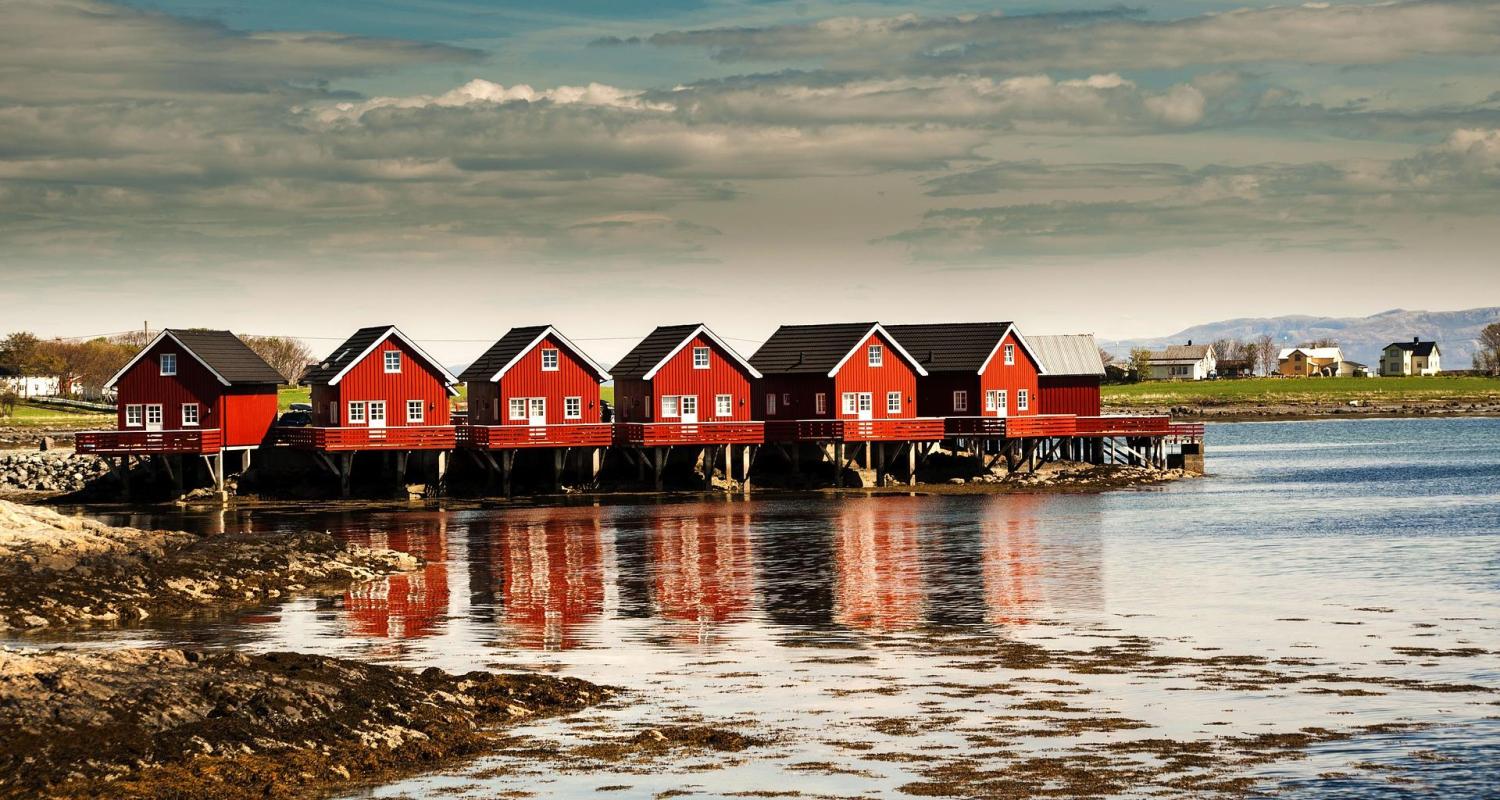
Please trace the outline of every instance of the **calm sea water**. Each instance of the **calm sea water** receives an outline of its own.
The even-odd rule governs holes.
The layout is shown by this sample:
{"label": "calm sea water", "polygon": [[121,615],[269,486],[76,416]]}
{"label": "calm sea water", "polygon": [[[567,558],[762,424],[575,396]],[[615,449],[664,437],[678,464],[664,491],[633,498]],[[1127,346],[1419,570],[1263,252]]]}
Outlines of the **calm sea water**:
{"label": "calm sea water", "polygon": [[[795,790],[806,796],[887,796],[958,760],[1000,770],[1022,757],[1089,757],[1131,738],[1213,742],[1314,728],[1353,734],[1284,758],[1235,765],[1230,774],[1258,776],[1266,793],[1297,797],[1494,797],[1500,782],[1500,564],[1500,419],[1214,424],[1208,434],[1209,477],[1153,489],[1102,494],[859,498],[805,497],[483,510],[190,512],[104,515],[119,525],[233,530],[317,527],[360,542],[408,550],[427,558],[427,567],[333,597],[303,598],[218,623],[93,634],[99,641],[230,645],[258,650],[292,649],[422,667],[539,669],[623,687],[621,699],[575,717],[521,727],[528,740],[564,749],[665,724],[712,724],[762,736],[768,744],[733,754],[700,751],[626,765],[564,757],[537,766],[505,753],[458,770],[369,791],[366,796],[501,795],[648,797],[671,790],[702,797]],[[1118,669],[1079,668],[1106,646],[1142,646],[1164,661]],[[1008,664],[995,655],[1018,642],[1066,655],[1040,666]],[[1126,718],[1130,729],[1065,728],[1070,715]],[[1193,795],[1157,777],[1120,794]],[[1256,674],[1238,674],[1215,658],[1264,658]],[[1045,709],[1036,700],[1065,701],[1073,710]],[[1359,731],[1392,722],[1421,727]]]}

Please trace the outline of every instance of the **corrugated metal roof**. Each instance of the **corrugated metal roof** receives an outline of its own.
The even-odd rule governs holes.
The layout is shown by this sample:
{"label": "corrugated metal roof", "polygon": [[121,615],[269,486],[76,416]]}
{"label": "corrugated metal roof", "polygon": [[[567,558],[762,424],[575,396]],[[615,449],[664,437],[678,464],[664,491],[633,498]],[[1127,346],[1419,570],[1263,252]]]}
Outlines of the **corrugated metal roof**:
{"label": "corrugated metal roof", "polygon": [[285,382],[283,376],[268,364],[236,335],[227,330],[169,329],[168,333],[172,336],[231,385],[249,385],[280,384]]}
{"label": "corrugated metal roof", "polygon": [[975,372],[982,367],[1011,326],[1011,322],[982,322],[978,323],[947,323],[896,325],[885,326],[887,331],[917,360],[930,372],[956,371]]}
{"label": "corrugated metal roof", "polygon": [[1040,359],[1045,374],[1049,376],[1070,375],[1105,375],[1105,369],[1093,334],[1072,334],[1068,335],[1030,336],[1025,339]]}
{"label": "corrugated metal roof", "polygon": [[1150,352],[1150,360],[1159,363],[1173,361],[1182,361],[1191,362],[1203,359],[1210,350],[1211,345],[1169,345],[1163,350]]}

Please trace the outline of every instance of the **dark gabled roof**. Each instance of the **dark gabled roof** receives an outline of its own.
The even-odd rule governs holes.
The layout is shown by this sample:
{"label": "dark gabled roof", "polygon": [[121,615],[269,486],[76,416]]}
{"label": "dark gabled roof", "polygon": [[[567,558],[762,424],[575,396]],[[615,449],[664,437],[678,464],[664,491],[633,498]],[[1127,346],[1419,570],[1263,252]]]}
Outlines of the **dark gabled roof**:
{"label": "dark gabled roof", "polygon": [[225,330],[188,330],[170,329],[165,332],[176,339],[196,357],[231,385],[283,384],[285,378],[232,332]]}
{"label": "dark gabled roof", "polygon": [[751,358],[751,363],[764,374],[828,374],[855,348],[877,324],[872,322],[852,323],[797,325],[784,325],[778,328]]}
{"label": "dark gabled roof", "polygon": [[608,380],[610,376],[585,353],[550,325],[541,325],[513,328],[459,375],[459,379],[466,382],[485,382],[495,380],[501,371],[550,331],[566,348],[572,352],[602,380]]}
{"label": "dark gabled roof", "polygon": [[942,372],[953,371],[976,372],[981,369],[1011,326],[1011,322],[982,322],[978,323],[954,323],[891,325],[884,327],[904,348],[930,372]]}
{"label": "dark gabled roof", "polygon": [[330,355],[316,366],[307,370],[302,377],[302,382],[306,384],[326,384],[373,346],[394,328],[390,325],[363,327],[358,330],[348,339],[333,350]]}
{"label": "dark gabled roof", "polygon": [[611,368],[612,375],[617,379],[642,379],[685,340],[700,328],[701,324],[696,323],[682,325],[660,326],[654,330]]}
{"label": "dark gabled roof", "polygon": [[1436,342],[1432,341],[1412,341],[1408,342],[1393,342],[1384,349],[1388,349],[1395,347],[1406,351],[1410,351],[1415,357],[1429,357],[1436,347]]}

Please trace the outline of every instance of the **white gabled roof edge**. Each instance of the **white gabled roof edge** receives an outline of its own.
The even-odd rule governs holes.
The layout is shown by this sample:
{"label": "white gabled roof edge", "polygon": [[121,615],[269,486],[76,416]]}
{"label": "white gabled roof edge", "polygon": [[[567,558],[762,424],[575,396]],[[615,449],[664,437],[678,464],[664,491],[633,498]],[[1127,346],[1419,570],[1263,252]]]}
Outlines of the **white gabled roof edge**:
{"label": "white gabled roof edge", "polygon": [[199,356],[168,331],[164,329],[104,384],[103,388],[107,389],[112,388],[121,377],[141,360],[147,353],[164,339],[171,339],[182,350],[207,369],[223,386],[229,386],[230,382]]}
{"label": "white gabled roof edge", "polygon": [[982,375],[1003,345],[1005,338],[1013,334],[1018,342],[1037,366],[1038,375],[1047,374],[1043,361],[1027,342],[1013,322],[1002,334],[995,347],[978,370],[978,374]]}
{"label": "white gabled roof edge", "polygon": [[361,362],[377,347],[387,339],[394,335],[410,347],[430,365],[438,371],[444,379],[447,390],[452,396],[458,396],[456,385],[459,381],[450,371],[428,353],[419,345],[394,326],[390,326],[363,351],[327,382],[330,386],[335,385],[357,364]]}
{"label": "white gabled roof edge", "polygon": [[650,380],[663,366],[680,352],[690,342],[700,334],[707,336],[710,340],[717,344],[756,379],[760,379],[764,376],[742,356],[702,323],[686,336],[650,370],[644,374],[643,379]]}
{"label": "white gabled roof edge", "polygon": [[894,347],[897,352],[909,362],[920,376],[927,377],[928,373],[922,365],[906,351],[896,338],[891,334],[879,323],[875,323],[869,331],[862,335],[856,345],[828,372],[828,377],[834,377],[844,365],[860,348],[871,335],[878,332]]}
{"label": "white gabled roof edge", "polygon": [[535,339],[522,349],[488,381],[496,382],[528,353],[544,340],[549,334],[554,336],[579,358],[588,364],[598,375],[601,382],[610,381],[611,377],[607,371],[590,357],[584,351],[549,324]]}

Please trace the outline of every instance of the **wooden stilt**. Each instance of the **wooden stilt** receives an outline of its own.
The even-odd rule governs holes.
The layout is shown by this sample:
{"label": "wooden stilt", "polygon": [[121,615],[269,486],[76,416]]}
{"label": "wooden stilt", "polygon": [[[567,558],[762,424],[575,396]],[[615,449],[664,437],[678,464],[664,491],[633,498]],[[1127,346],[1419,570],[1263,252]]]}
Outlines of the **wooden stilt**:
{"label": "wooden stilt", "polygon": [[916,477],[917,465],[917,447],[915,443],[908,443],[906,447],[907,457],[907,479],[908,485],[916,485],[917,481]]}

